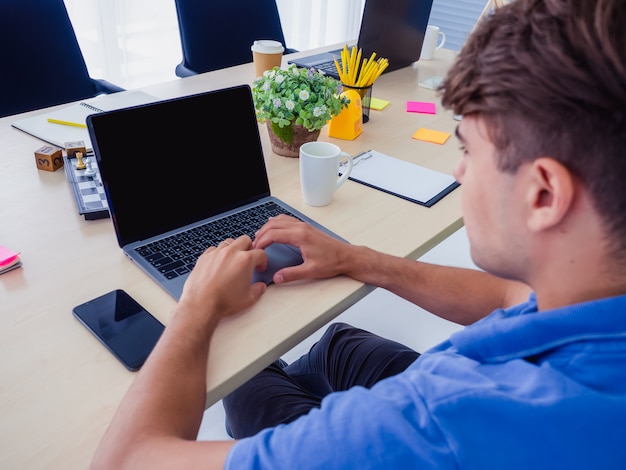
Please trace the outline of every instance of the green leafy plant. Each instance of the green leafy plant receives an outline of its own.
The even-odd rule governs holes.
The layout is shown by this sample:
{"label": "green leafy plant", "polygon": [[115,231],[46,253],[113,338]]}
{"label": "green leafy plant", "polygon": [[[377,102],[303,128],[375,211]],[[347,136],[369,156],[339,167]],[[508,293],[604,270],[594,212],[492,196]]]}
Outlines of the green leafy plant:
{"label": "green leafy plant", "polygon": [[290,65],[286,70],[276,67],[267,71],[253,82],[252,90],[257,116],[262,123],[269,121],[275,134],[285,142],[290,142],[293,138],[293,130],[291,124],[301,125],[310,131],[319,130],[334,116],[338,115],[349,102],[345,97],[341,96],[341,83],[333,78],[321,72]]}

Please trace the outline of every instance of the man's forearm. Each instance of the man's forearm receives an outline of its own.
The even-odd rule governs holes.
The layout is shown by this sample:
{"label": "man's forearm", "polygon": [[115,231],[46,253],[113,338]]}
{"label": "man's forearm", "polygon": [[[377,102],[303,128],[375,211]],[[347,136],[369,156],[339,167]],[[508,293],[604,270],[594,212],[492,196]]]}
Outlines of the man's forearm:
{"label": "man's forearm", "polygon": [[[139,373],[120,406],[94,458],[94,468],[122,468],[126,466],[148,465],[152,468],[158,468],[160,464],[173,464],[172,457],[192,459],[195,451],[183,452],[176,451],[187,442],[195,441],[205,406],[207,361],[210,339],[217,325],[217,320],[207,322],[205,329],[198,328],[198,324],[188,319],[185,312],[178,311],[174,315],[157,345]],[[230,445],[221,450],[216,446],[219,467]],[[185,308],[179,305],[177,309]]]}
{"label": "man's forearm", "polygon": [[398,257],[387,255],[365,247],[351,247],[349,256],[346,262],[346,274],[356,279],[385,289],[447,320],[464,325],[472,323],[492,312],[494,309],[507,307],[525,300],[530,292],[530,288],[524,284],[500,278],[478,270],[435,265]]}

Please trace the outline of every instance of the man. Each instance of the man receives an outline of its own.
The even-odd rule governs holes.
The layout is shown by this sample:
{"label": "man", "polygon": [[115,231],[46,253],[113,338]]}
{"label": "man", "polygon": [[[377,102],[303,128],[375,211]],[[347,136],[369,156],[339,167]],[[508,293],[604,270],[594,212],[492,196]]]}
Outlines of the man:
{"label": "man", "polygon": [[[454,175],[462,184],[462,206],[474,262],[488,273],[435,266],[382,254],[361,246],[347,246],[302,223],[282,216],[271,220],[258,233],[253,244],[247,237],[226,241],[204,253],[188,281],[168,327],[122,403],[95,456],[94,467],[243,468],[333,468],[356,467],[407,468],[626,468],[626,448],[623,444],[626,419],[626,188],[626,3],[622,0],[518,0],[500,9],[475,30],[442,85],[442,104],[464,116],[456,132],[465,149]],[[345,325],[333,325],[311,353],[290,365],[274,364],[224,400],[233,435],[252,437],[230,442],[195,442],[204,406],[205,376],[210,338],[219,319],[252,305],[266,289],[262,284],[249,285],[253,268],[267,262],[262,249],[275,241],[300,246],[305,262],[300,266],[283,269],[273,277],[276,283],[344,275],[387,289],[443,317],[470,326],[421,356],[398,345]]]}

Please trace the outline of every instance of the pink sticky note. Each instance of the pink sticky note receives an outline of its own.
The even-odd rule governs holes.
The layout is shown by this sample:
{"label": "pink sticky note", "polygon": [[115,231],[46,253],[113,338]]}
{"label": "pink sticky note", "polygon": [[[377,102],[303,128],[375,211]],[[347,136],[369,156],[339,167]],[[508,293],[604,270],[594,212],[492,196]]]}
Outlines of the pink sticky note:
{"label": "pink sticky note", "polygon": [[407,112],[412,112],[426,114],[436,114],[436,108],[435,103],[428,102],[407,101],[406,108]]}
{"label": "pink sticky note", "polygon": [[15,260],[19,255],[19,253],[15,253],[1,245],[0,246],[0,266],[6,264],[7,264]]}

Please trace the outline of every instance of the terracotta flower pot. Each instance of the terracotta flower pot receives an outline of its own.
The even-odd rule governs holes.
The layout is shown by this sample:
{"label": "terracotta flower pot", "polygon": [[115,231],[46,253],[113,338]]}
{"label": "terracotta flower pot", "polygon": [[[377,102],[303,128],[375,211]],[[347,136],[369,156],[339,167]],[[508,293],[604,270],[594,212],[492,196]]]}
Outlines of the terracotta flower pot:
{"label": "terracotta flower pot", "polygon": [[281,128],[267,120],[266,124],[272,149],[276,154],[288,157],[299,157],[299,149],[301,145],[307,142],[315,141],[319,138],[320,130],[310,131],[302,126],[293,124],[289,127]]}

